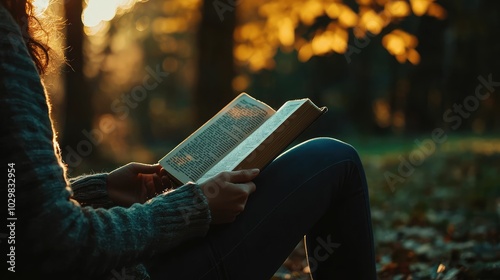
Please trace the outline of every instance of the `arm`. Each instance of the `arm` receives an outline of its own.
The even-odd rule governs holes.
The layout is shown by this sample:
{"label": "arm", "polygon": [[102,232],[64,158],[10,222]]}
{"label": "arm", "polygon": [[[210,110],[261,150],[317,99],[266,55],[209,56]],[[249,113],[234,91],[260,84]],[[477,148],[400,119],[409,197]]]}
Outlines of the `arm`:
{"label": "arm", "polygon": [[73,194],[72,198],[79,202],[83,206],[90,206],[94,208],[109,208],[115,205],[114,204],[108,194],[106,183],[107,178],[109,174],[103,173],[99,174],[85,175],[69,179],[69,183],[70,183]]}
{"label": "arm", "polygon": [[17,253],[24,258],[17,266],[20,271],[27,270],[57,273],[72,272],[83,275],[99,275],[116,267],[136,263],[155,254],[169,249],[188,239],[206,234],[210,220],[210,214],[206,199],[197,185],[186,185],[167,194],[162,194],[144,204],[135,204],[129,208],[115,207],[108,210],[83,207],[71,198],[71,190],[65,176],[65,172],[53,143],[54,136],[44,91],[34,66],[21,39],[19,30],[4,8],[0,4],[0,121],[3,132],[0,136],[1,157],[4,163],[13,162],[16,168],[16,214],[20,222],[16,228],[18,244]]}
{"label": "arm", "polygon": [[108,174],[106,173],[87,175],[83,175],[69,180],[73,193],[72,198],[76,200],[83,206],[90,206],[94,208],[109,208],[113,206],[119,206],[128,207],[135,203],[143,203],[168,189],[171,189],[170,181],[164,171],[158,163],[152,165],[132,162],[114,170]]}

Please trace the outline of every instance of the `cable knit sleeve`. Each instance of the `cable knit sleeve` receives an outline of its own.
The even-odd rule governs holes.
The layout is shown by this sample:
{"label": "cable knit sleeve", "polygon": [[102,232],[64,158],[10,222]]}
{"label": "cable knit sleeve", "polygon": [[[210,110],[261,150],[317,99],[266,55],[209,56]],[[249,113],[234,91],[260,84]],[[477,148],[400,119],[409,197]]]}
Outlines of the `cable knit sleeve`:
{"label": "cable knit sleeve", "polygon": [[106,173],[97,174],[85,175],[69,179],[69,180],[73,194],[72,198],[79,202],[83,206],[90,206],[94,208],[109,208],[115,206],[108,195],[106,183],[107,175]]}
{"label": "cable knit sleeve", "polygon": [[[83,277],[94,279],[118,267],[135,264],[159,252],[165,252],[189,239],[205,235],[211,222],[207,200],[197,184],[188,184],[171,192],[162,194],[144,204],[134,204],[130,208],[114,207],[109,209],[84,207],[71,198],[72,191],[56,148],[46,97],[40,78],[23,42],[20,31],[10,15],[0,3],[0,119],[1,125],[0,144],[2,164],[15,163],[16,175],[16,240],[17,272],[30,271],[63,275],[64,279]],[[93,199],[104,196],[104,174],[74,181],[75,195],[83,201],[87,199],[80,190],[92,187]]]}

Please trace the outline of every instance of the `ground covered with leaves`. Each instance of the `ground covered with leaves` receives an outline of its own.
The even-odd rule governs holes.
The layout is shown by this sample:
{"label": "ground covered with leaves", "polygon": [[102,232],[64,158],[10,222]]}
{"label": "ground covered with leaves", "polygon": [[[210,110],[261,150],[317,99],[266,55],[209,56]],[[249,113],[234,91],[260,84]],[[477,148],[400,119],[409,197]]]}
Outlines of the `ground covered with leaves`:
{"label": "ground covered with leaves", "polygon": [[[469,138],[459,140],[449,141],[432,149],[432,145],[419,148],[416,144],[411,147],[391,149],[381,152],[360,150],[365,168],[370,191],[376,251],[376,266],[379,279],[395,279],[414,280],[434,279],[461,280],[476,279],[487,280],[500,279],[500,139],[488,138],[479,139]],[[299,245],[272,279],[309,279],[303,246]]]}

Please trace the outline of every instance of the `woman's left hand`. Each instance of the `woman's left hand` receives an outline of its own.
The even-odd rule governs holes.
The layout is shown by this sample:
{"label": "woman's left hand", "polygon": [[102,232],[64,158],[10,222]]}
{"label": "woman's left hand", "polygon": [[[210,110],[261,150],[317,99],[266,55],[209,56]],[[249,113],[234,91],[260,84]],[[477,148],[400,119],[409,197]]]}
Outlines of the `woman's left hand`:
{"label": "woman's left hand", "polygon": [[107,175],[107,189],[110,199],[117,205],[127,207],[135,203],[142,203],[162,192],[167,188],[170,188],[169,184],[165,185],[164,184],[170,181],[166,178],[164,170],[157,164],[151,165],[133,162],[116,169]]}

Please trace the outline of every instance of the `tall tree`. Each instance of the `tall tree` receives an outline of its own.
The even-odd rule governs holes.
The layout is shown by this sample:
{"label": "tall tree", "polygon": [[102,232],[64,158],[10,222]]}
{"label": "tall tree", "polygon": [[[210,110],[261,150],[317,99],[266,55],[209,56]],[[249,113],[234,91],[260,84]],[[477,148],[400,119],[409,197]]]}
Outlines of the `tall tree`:
{"label": "tall tree", "polygon": [[[68,146],[74,150],[83,149],[80,153],[84,156],[87,151],[85,149],[89,147],[79,147],[77,146],[84,136],[81,131],[90,128],[92,116],[90,91],[88,90],[83,71],[83,47],[84,33],[82,20],[83,0],[68,0],[64,2],[66,25],[66,50],[65,55],[68,62],[65,69],[65,102],[66,118],[63,127],[63,133],[61,141],[63,153],[68,151]],[[67,162],[70,166],[72,162]]]}
{"label": "tall tree", "polygon": [[199,125],[203,123],[211,117],[221,108],[229,102],[234,96],[232,88],[232,81],[234,77],[233,44],[233,37],[236,21],[235,7],[220,1],[204,0],[201,7],[202,11],[202,17],[199,27],[197,37],[198,61],[197,82],[194,92],[195,125]]}

